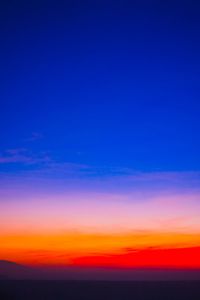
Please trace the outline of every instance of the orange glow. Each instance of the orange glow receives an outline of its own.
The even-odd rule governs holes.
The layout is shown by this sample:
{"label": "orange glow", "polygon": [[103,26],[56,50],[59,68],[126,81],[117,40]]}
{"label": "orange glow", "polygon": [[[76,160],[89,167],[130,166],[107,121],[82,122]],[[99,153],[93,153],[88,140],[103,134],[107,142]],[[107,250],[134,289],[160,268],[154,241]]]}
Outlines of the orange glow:
{"label": "orange glow", "polygon": [[130,267],[161,267],[163,266],[196,268],[200,268],[200,234],[194,234],[173,233],[151,232],[142,232],[118,234],[97,234],[87,233],[70,232],[63,234],[30,234],[5,234],[0,236],[0,255],[1,259],[9,260],[24,264],[35,265],[58,265],[95,266]]}

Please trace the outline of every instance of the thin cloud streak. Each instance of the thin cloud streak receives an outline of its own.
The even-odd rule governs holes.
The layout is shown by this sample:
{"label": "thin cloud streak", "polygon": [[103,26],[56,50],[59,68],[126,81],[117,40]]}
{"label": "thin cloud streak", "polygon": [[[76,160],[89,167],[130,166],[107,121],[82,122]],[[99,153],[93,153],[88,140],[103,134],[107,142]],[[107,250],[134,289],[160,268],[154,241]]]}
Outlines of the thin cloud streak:
{"label": "thin cloud streak", "polygon": [[32,154],[28,149],[24,148],[19,148],[17,149],[9,149],[5,151],[6,152],[0,154],[0,164],[8,164],[19,163],[27,165],[32,165],[42,163],[48,163],[52,160],[51,159],[48,155],[44,153],[40,153],[36,155]]}
{"label": "thin cloud streak", "polygon": [[34,169],[26,169],[15,172],[0,172],[0,193],[7,190],[11,192],[15,189],[25,193],[31,191],[31,186],[35,186],[35,190],[45,191],[48,195],[48,191],[59,193],[78,191],[80,192],[91,192],[108,193],[124,195],[128,195],[131,193],[135,193],[139,198],[154,196],[154,197],[159,193],[162,195],[167,195],[184,193],[186,194],[196,193],[200,192],[200,172],[177,172],[141,173],[137,174],[133,170],[132,174],[114,176],[111,174],[110,176],[92,175],[96,168],[84,164],[72,163],[67,162],[63,163],[57,162],[47,156],[42,158],[37,158],[35,162]]}
{"label": "thin cloud streak", "polygon": [[36,132],[32,132],[32,134],[29,138],[25,139],[25,141],[30,142],[31,142],[43,139],[44,137],[42,133]]}

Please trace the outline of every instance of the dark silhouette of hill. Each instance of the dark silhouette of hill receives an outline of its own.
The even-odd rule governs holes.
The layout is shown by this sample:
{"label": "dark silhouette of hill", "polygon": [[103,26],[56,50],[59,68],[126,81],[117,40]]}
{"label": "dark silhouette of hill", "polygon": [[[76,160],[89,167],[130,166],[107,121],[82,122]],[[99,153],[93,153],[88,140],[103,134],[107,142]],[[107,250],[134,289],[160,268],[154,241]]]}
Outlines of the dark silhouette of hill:
{"label": "dark silhouette of hill", "polygon": [[106,268],[97,268],[75,267],[68,267],[70,266],[62,267],[31,267],[18,264],[14,262],[4,260],[0,260],[0,279],[17,279],[52,280],[91,280],[126,281],[156,281],[165,280],[163,281],[172,280],[200,280],[200,270],[193,270],[171,269],[128,269]]}
{"label": "dark silhouette of hill", "polygon": [[8,271],[19,270],[23,270],[27,268],[23,266],[14,262],[9,261],[5,260],[0,260],[0,270],[1,272]]}
{"label": "dark silhouette of hill", "polygon": [[66,267],[41,267],[35,268],[22,265],[10,261],[0,260],[0,299],[5,300],[19,299],[22,300],[62,299],[78,300],[85,299],[90,300],[94,299],[98,300],[107,299],[119,300],[126,299],[145,300],[149,299],[160,300],[169,300],[177,299],[186,300],[190,299],[195,300],[200,300],[200,271],[196,270],[176,270],[136,269],[132,270],[122,269],[94,268]]}
{"label": "dark silhouette of hill", "polygon": [[29,278],[35,274],[34,270],[26,266],[21,265],[14,262],[4,260],[0,260],[0,279],[24,279]]}

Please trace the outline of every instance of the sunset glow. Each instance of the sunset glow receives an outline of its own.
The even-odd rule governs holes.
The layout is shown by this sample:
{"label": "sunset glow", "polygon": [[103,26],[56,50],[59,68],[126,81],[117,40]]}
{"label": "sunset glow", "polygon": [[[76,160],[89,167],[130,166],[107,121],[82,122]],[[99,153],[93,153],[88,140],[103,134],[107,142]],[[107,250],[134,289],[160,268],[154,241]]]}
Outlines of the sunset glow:
{"label": "sunset glow", "polygon": [[[0,269],[5,267],[7,273],[0,270],[0,278],[18,278],[17,269],[45,270],[53,268],[52,279],[56,268],[67,270],[65,278],[79,278],[91,270],[113,269],[108,278],[115,278],[115,270],[126,268],[125,273],[117,275],[121,279],[126,272],[138,269],[162,269],[179,269],[183,279],[185,274],[183,269],[194,269],[200,275],[200,87],[199,81],[200,59],[200,20],[197,6],[199,1],[156,1],[145,0],[139,1],[111,0],[22,1],[0,1],[0,23],[2,34],[0,61],[0,114]],[[29,277],[21,271],[21,278]],[[82,275],[77,277],[79,267]],[[107,270],[101,274],[103,280]],[[94,278],[91,272],[88,277]]]}
{"label": "sunset glow", "polygon": [[1,201],[1,213],[0,223],[1,227],[0,244],[0,255],[1,259],[7,260],[29,265],[75,266],[106,267],[124,267],[128,268],[143,267],[200,268],[200,222],[197,210],[199,195],[198,190],[176,191],[170,190],[168,186],[168,193],[161,190],[152,192],[148,187],[145,193],[139,195],[135,189],[128,192],[108,193],[98,191],[77,193],[75,192],[65,193],[56,197],[52,195],[48,196],[31,194],[31,199],[26,203],[27,196],[22,196],[16,203],[13,199],[9,190],[5,193],[11,200]]}

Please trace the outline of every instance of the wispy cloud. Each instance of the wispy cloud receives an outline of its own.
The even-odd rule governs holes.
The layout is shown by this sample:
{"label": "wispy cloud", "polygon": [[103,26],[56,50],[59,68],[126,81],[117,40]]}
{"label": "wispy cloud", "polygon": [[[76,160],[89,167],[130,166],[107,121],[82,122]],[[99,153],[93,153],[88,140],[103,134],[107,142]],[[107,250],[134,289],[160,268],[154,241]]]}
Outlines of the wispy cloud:
{"label": "wispy cloud", "polygon": [[30,142],[42,139],[43,138],[43,134],[38,132],[32,132],[31,136],[30,137],[25,139],[25,141],[29,141]]}
{"label": "wispy cloud", "polygon": [[28,149],[24,148],[15,148],[13,149],[9,149],[0,154],[0,164],[9,164],[13,163],[30,164],[28,165],[42,163],[47,163],[51,161],[50,157],[44,153],[35,155],[31,153],[30,152]]}

